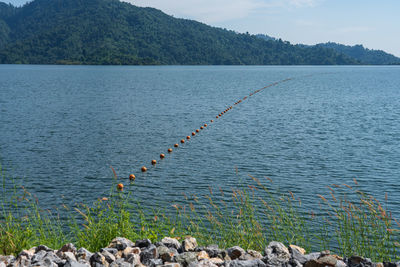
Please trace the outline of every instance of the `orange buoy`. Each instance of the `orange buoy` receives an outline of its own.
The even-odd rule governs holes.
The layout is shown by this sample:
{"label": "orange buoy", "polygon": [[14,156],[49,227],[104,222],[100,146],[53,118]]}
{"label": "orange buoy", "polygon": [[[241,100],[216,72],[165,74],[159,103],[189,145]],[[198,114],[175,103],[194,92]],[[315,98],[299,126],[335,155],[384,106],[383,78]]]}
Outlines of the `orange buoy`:
{"label": "orange buoy", "polygon": [[215,121],[212,120],[209,122],[213,123]]}
{"label": "orange buoy", "polygon": [[209,125],[205,124],[204,123],[204,127],[207,127]]}
{"label": "orange buoy", "polygon": [[185,141],[184,139],[180,139],[182,140],[180,141],[182,144],[186,142]]}
{"label": "orange buoy", "polygon": [[169,148],[168,151],[170,153],[172,153],[173,150],[171,149],[173,148]]}
{"label": "orange buoy", "polygon": [[205,127],[201,126],[200,129],[203,130],[204,128]]}
{"label": "orange buoy", "polygon": [[120,191],[122,191],[124,187],[125,186],[121,183],[117,184],[117,189]]}
{"label": "orange buoy", "polygon": [[179,145],[178,144],[174,144],[174,147],[179,147]]}
{"label": "orange buoy", "polygon": [[165,154],[160,154],[160,158],[162,159],[165,158]]}
{"label": "orange buoy", "polygon": [[196,133],[199,133],[200,130],[198,129],[196,129]]}
{"label": "orange buoy", "polygon": [[189,136],[187,136],[186,139],[189,140],[192,138]]}
{"label": "orange buoy", "polygon": [[194,132],[192,132],[192,136],[195,136],[197,134]]}
{"label": "orange buoy", "polygon": [[129,180],[134,181],[135,179],[136,178],[134,174],[130,174],[129,179]]}
{"label": "orange buoy", "polygon": [[157,161],[156,160],[152,160],[151,163],[152,165],[156,165]]}
{"label": "orange buoy", "polygon": [[217,120],[219,117],[220,116],[216,116]]}
{"label": "orange buoy", "polygon": [[144,165],[141,169],[142,172],[146,172],[147,170],[147,169]]}

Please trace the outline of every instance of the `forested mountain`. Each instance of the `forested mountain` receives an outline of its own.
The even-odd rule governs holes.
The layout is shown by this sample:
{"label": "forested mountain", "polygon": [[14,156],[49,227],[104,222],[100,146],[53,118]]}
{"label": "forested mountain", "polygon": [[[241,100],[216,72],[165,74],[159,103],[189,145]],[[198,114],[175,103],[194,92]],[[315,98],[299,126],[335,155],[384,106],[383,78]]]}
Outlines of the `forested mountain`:
{"label": "forested mountain", "polygon": [[237,33],[223,29],[211,27],[195,21],[175,18],[152,8],[142,8],[116,0],[35,0],[21,7],[14,7],[0,2],[0,63],[57,64],[249,64],[289,64],[358,64],[358,61],[332,49],[321,47],[307,47],[295,46],[281,40],[264,40],[253,35]]}
{"label": "forested mountain", "polygon": [[334,49],[335,50],[348,56],[358,60],[364,64],[380,65],[387,64],[400,64],[400,58],[396,57],[381,50],[371,50],[363,47],[362,45],[348,46],[331,42],[327,43],[319,44],[317,46]]}

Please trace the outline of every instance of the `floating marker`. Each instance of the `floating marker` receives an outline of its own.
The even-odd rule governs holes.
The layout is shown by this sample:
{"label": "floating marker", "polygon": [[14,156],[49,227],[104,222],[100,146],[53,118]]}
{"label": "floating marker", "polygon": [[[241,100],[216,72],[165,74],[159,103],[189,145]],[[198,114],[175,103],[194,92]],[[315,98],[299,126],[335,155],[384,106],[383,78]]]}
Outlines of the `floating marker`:
{"label": "floating marker", "polygon": [[147,169],[144,165],[141,169],[142,172],[146,172],[147,170]]}
{"label": "floating marker", "polygon": [[176,143],[175,145],[174,143],[174,147],[176,147],[176,148],[180,146]]}
{"label": "floating marker", "polygon": [[160,159],[161,159],[165,158],[165,154],[160,154]]}
{"label": "floating marker", "polygon": [[157,161],[156,160],[152,160],[151,163],[152,165],[156,165]]}
{"label": "floating marker", "polygon": [[129,179],[129,180],[134,181],[135,179],[136,178],[134,174],[130,174]]}
{"label": "floating marker", "polygon": [[196,133],[199,133],[200,130],[198,129],[196,129]]}
{"label": "floating marker", "polygon": [[173,148],[169,148],[168,151],[170,153],[172,153],[173,150],[171,149]]}
{"label": "floating marker", "polygon": [[187,136],[186,139],[189,140],[192,138],[189,136]]}
{"label": "floating marker", "polygon": [[192,132],[192,136],[195,136],[197,134],[194,132]]}
{"label": "floating marker", "polygon": [[182,144],[186,142],[184,141],[186,140],[182,139],[180,141]]}
{"label": "floating marker", "polygon": [[121,183],[117,184],[117,189],[120,191],[122,191],[124,187],[125,186]]}

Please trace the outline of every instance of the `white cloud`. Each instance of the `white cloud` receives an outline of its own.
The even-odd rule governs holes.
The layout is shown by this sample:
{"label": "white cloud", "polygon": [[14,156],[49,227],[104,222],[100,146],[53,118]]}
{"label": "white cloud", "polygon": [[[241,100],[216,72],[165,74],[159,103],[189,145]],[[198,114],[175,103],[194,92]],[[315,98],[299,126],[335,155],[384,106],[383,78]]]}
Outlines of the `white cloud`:
{"label": "white cloud", "polygon": [[312,7],[325,0],[121,0],[135,5],[145,7],[153,7],[159,9],[168,14],[179,17],[195,19],[207,23],[215,23],[238,19],[242,19],[248,17],[252,14],[256,13],[265,12],[272,8],[293,7]]}
{"label": "white cloud", "polygon": [[208,23],[212,23],[247,17],[250,14],[259,8],[263,7],[264,3],[259,0],[167,0],[125,0],[126,2],[130,2],[133,4],[144,7],[154,7],[160,9],[168,14],[180,17],[196,19]]}

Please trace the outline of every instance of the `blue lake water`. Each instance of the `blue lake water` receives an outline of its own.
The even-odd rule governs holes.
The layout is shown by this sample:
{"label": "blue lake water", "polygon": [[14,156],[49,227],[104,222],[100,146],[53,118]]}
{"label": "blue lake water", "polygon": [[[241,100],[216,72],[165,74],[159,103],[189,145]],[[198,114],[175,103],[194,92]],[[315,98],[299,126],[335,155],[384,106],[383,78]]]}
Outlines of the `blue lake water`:
{"label": "blue lake water", "polygon": [[[226,191],[251,182],[248,174],[266,181],[264,177],[270,177],[283,192],[291,191],[302,198],[304,204],[313,206],[317,201],[317,194],[329,192],[328,185],[358,182],[357,187],[383,199],[386,192],[389,197],[387,204],[395,214],[399,215],[400,191],[400,67],[377,67],[243,66],[169,66],[135,67],[95,66],[38,66],[0,65],[0,159],[9,176],[22,178],[25,187],[38,196],[42,205],[50,207],[63,203],[71,204],[81,202],[88,203],[106,195],[114,181],[110,165],[117,171],[119,182],[125,183],[125,191],[130,191],[148,206],[164,206],[185,201],[182,193],[201,195],[209,194],[209,186],[215,190],[221,187]],[[294,79],[266,89],[242,102],[217,121],[214,116],[254,90],[287,78]],[[205,123],[211,125],[168,156],[167,149]],[[131,172],[137,176],[134,185],[129,185],[128,177]],[[150,170],[142,175],[140,169],[145,164]],[[156,167],[150,167],[152,158],[159,161]],[[166,153],[166,158],[160,162],[159,153]]]}

